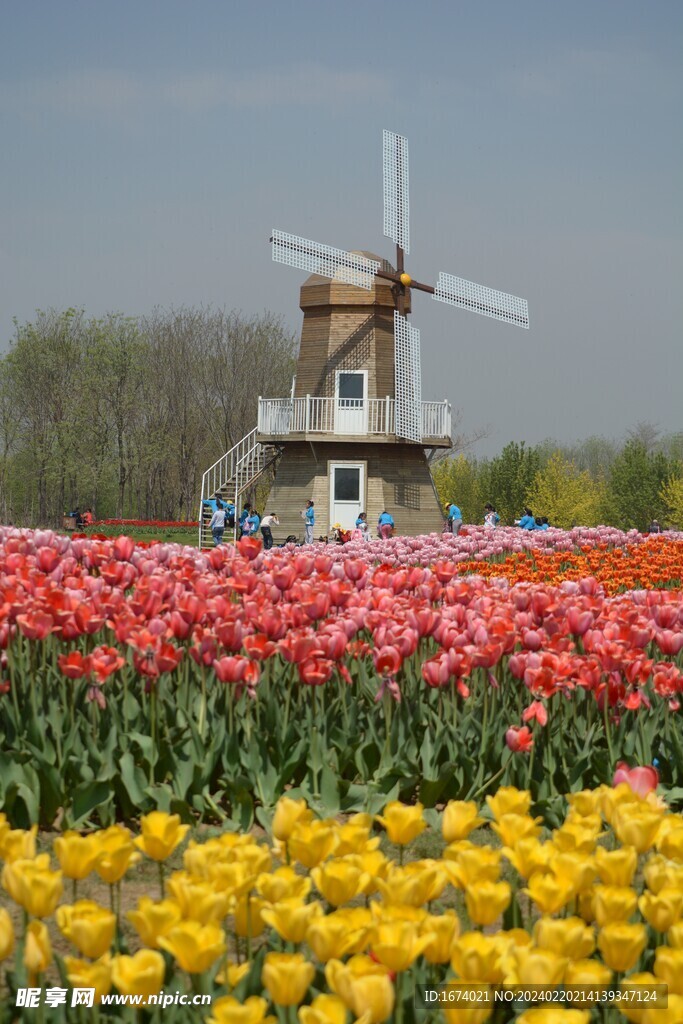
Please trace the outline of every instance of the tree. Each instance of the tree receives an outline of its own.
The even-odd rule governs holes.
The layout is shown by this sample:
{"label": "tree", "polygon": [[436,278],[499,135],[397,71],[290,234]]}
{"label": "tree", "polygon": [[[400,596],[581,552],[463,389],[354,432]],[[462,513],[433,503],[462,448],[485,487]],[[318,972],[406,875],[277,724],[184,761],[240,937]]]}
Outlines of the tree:
{"label": "tree", "polygon": [[476,462],[469,459],[462,453],[454,458],[439,462],[432,471],[441,506],[453,501],[461,508],[464,523],[481,523],[483,519],[483,503],[480,498],[479,478]]}
{"label": "tree", "polygon": [[661,493],[663,486],[675,468],[662,452],[648,452],[644,443],[638,440],[629,440],[614,461],[609,479],[608,498],[610,505],[610,522],[624,529],[645,530],[649,522],[654,518],[661,520],[665,519],[666,505]]}
{"label": "tree", "polygon": [[595,526],[603,521],[605,509],[606,487],[601,482],[593,480],[587,471],[580,471],[573,462],[566,460],[560,452],[555,452],[542,470],[538,471],[527,494],[527,502],[537,515],[548,517],[551,525],[567,529],[576,525]]}
{"label": "tree", "polygon": [[542,463],[541,453],[538,448],[528,447],[523,443],[510,442],[503,450],[499,456],[482,465],[480,476],[480,492],[484,502],[489,501],[495,506],[503,524],[512,524],[520,515],[528,492],[536,474],[541,469]]}
{"label": "tree", "polygon": [[665,506],[667,515],[666,519],[666,523],[678,530],[683,530],[683,476],[671,476],[665,483],[660,491],[660,495]]}

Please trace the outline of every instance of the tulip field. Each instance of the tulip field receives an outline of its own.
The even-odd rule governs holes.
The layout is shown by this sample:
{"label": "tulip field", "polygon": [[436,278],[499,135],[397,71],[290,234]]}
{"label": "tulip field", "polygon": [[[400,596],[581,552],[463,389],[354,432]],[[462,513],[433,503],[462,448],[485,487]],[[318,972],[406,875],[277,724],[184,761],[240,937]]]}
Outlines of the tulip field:
{"label": "tulip field", "polygon": [[158,809],[195,821],[267,827],[279,796],[302,797],[321,814],[376,812],[390,799],[419,799],[427,808],[454,799],[477,799],[498,784],[529,788],[536,808],[550,816],[563,814],[562,794],[610,780],[618,760],[646,766],[657,760],[662,785],[674,803],[683,797],[683,747],[680,706],[683,681],[683,536],[645,538],[606,529],[528,535],[512,529],[475,529],[459,537],[406,538],[368,544],[263,550],[251,538],[205,552],[178,546],[3,529],[0,533],[0,729],[0,807],[15,827],[107,825]]}
{"label": "tulip field", "polygon": [[[16,988],[36,984],[95,987],[97,996],[175,992],[214,998],[211,1007],[169,1005],[162,1019],[226,1024],[378,1024],[382,1021],[496,1022],[683,1021],[683,647],[683,533],[647,537],[606,528],[532,533],[511,529],[468,528],[459,535],[264,550],[255,538],[205,551],[170,543],[0,528],[0,861],[0,998],[10,997],[0,1021],[41,1020],[36,1010],[15,1010]],[[669,1007],[481,1005],[414,1011],[413,986],[450,980],[489,986],[518,983],[615,986],[669,984]],[[101,1003],[92,1010],[53,1008],[44,1019],[160,1021],[158,1006],[126,1010]],[[144,896],[133,881],[144,870]]]}
{"label": "tulip field", "polygon": [[[551,830],[533,812],[530,792],[502,786],[482,803],[452,800],[430,828],[421,805],[390,802],[377,818],[361,813],[339,820],[316,818],[303,800],[281,799],[274,810],[271,843],[236,831],[189,843],[179,817],[156,811],[143,817],[137,839],[121,824],[84,835],[68,831],[54,841],[51,851],[36,854],[36,831],[12,830],[0,820],[2,884],[8,898],[0,909],[0,960],[9,965],[5,980],[12,1008],[17,986],[63,985],[93,989],[94,1008],[57,1006],[48,1019],[78,1022],[89,1019],[136,1021],[159,1019],[159,994],[181,995],[189,1004],[166,1006],[163,1017],[176,1022],[318,1024],[434,1020],[438,1012],[414,1012],[414,987],[449,982],[451,993],[466,993],[472,1003],[442,1009],[446,1024],[516,1020],[518,1024],[586,1024],[590,1021],[680,1022],[683,1012],[683,816],[671,812],[656,794],[656,770],[620,768],[611,786],[571,793],[566,818]],[[158,867],[158,881],[130,910],[122,911],[122,898],[141,857]],[[568,994],[548,1007],[520,994],[542,985]],[[518,1001],[498,1006],[492,1001],[504,985]],[[137,996],[138,1009],[110,1003],[110,999]],[[181,865],[171,870],[167,862],[185,842]],[[429,843],[429,856],[416,855],[420,841]],[[19,1020],[39,1019],[27,1009]]]}

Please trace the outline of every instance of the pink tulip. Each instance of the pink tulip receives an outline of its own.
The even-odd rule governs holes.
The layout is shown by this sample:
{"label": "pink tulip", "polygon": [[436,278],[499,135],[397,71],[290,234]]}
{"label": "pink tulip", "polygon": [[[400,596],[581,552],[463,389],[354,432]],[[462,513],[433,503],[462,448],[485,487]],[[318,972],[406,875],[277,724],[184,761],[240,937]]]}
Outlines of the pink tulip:
{"label": "pink tulip", "polygon": [[648,793],[655,790],[659,782],[659,774],[654,766],[639,766],[631,768],[624,762],[618,762],[613,781],[613,787],[617,786],[621,783],[626,783],[636,794],[642,798],[646,797]]}

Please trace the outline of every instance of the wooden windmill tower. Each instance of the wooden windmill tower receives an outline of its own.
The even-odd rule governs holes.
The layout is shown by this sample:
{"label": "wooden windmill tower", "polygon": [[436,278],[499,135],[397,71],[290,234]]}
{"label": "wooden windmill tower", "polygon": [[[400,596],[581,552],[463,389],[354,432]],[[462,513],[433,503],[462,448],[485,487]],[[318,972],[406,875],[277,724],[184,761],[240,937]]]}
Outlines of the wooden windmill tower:
{"label": "wooden windmill tower", "polygon": [[405,270],[404,261],[409,249],[408,140],[388,131],[383,132],[384,234],[396,243],[396,267],[371,254],[344,251],[276,230],[271,237],[273,260],[311,273],[301,288],[300,303],[304,316],[296,377],[290,398],[260,399],[256,438],[261,445],[277,445],[282,453],[267,508],[279,514],[282,535],[303,534],[300,512],[309,498],[316,504],[316,536],[327,533],[331,523],[351,528],[359,512],[365,510],[372,530],[383,509],[393,514],[399,533],[414,535],[442,529],[443,517],[430,474],[426,451],[451,444],[451,414],[449,402],[422,402],[419,331],[407,321],[413,288],[432,295],[435,299],[528,329],[527,301],[441,272],[435,287],[415,281]]}

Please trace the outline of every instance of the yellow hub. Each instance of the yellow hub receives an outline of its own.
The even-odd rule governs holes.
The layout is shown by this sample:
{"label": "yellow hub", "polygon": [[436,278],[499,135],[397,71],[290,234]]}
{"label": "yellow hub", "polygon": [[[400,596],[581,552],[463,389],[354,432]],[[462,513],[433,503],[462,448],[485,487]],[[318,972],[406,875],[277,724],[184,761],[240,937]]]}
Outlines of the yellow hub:
{"label": "yellow hub", "polygon": [[412,281],[410,275],[404,272],[400,276],[400,281],[403,286],[408,287],[411,285]]}

